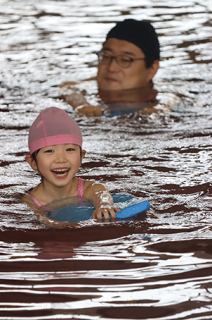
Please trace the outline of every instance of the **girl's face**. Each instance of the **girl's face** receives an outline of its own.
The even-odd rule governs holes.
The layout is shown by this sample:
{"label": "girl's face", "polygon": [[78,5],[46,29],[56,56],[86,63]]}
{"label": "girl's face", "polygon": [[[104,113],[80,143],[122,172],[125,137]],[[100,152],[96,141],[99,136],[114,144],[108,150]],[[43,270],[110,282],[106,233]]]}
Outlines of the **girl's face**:
{"label": "girl's face", "polygon": [[61,145],[56,145],[40,149],[36,157],[36,161],[31,158],[31,163],[26,159],[33,169],[39,171],[43,178],[43,182],[45,183],[47,182],[53,185],[58,187],[62,187],[67,185],[72,182],[73,179],[78,171],[81,164],[82,159],[85,154],[84,149],[80,154],[80,147],[76,145],[70,144],[63,144]]}

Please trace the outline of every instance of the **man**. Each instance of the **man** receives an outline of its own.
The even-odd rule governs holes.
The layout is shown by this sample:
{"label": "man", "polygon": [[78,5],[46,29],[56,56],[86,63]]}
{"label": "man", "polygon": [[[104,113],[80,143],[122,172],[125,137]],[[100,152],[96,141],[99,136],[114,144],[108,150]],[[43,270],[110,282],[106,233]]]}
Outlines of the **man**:
{"label": "man", "polygon": [[98,56],[99,58],[99,63],[97,76],[97,80],[99,88],[105,90],[123,90],[142,87],[148,85],[151,81],[159,68],[160,51],[158,38],[152,25],[145,21],[139,21],[132,19],[128,19],[118,23],[115,27],[111,29],[107,35],[101,51]]}
{"label": "man", "polygon": [[[117,23],[108,33],[105,41],[101,50],[98,54],[98,63],[97,82],[99,91],[99,95],[103,102],[110,105],[122,103],[122,109],[124,102],[127,109],[131,103],[138,104],[155,100],[157,93],[153,88],[153,84],[152,80],[159,69],[160,51],[160,47],[157,35],[153,26],[149,23],[145,21],[140,21],[132,19],[128,19]],[[75,95],[72,94],[64,99],[80,112],[89,115],[102,115],[102,107],[97,107],[89,106],[83,98],[77,100],[78,104],[74,102]]]}

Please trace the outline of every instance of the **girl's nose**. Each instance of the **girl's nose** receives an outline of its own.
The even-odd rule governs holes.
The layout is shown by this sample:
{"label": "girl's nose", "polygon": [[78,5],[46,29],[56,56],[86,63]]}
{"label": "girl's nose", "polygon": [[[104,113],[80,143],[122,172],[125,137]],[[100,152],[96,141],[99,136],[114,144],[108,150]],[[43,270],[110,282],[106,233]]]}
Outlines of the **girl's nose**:
{"label": "girl's nose", "polygon": [[66,157],[64,152],[59,152],[56,154],[56,158],[55,161],[58,162],[62,163],[67,161]]}

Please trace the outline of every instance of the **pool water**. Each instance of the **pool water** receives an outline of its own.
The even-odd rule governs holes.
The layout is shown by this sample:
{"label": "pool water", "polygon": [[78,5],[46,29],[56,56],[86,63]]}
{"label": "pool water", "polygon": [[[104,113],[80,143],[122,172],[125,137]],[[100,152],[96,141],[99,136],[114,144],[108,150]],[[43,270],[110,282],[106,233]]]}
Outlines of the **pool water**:
{"label": "pool water", "polygon": [[[2,0],[0,8],[0,32],[1,36],[0,53],[0,140],[0,316],[2,320],[90,319],[203,320],[212,318],[212,237],[211,233],[212,211],[211,161],[212,151],[212,55],[212,8],[210,0],[160,1],[135,0],[129,1],[75,1],[22,1]],[[138,112],[119,116],[90,118],[72,114],[80,126],[84,137],[84,147],[87,152],[78,176],[104,182],[113,193],[127,193],[142,199],[148,199],[151,206],[143,220],[110,222],[86,221],[75,227],[56,229],[38,223],[33,212],[26,205],[16,202],[16,194],[24,192],[37,184],[40,180],[24,161],[27,151],[27,136],[29,127],[40,111],[47,107],[56,106],[71,112],[72,108],[61,98],[61,90],[58,85],[66,81],[79,81],[77,87],[85,92],[90,103],[95,105],[99,103],[95,81],[81,81],[96,76],[96,52],[100,49],[106,33],[116,21],[132,17],[138,19],[146,19],[153,23],[158,33],[161,45],[161,67],[155,78],[155,87],[158,91],[158,104],[155,112],[148,114]]]}

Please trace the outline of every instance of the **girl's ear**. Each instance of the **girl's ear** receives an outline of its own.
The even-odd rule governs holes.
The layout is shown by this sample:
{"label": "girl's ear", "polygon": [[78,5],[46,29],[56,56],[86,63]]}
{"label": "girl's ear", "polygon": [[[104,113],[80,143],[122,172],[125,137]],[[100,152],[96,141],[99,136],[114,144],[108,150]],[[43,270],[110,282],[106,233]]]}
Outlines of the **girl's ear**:
{"label": "girl's ear", "polygon": [[86,151],[84,150],[82,150],[82,159],[85,157]]}
{"label": "girl's ear", "polygon": [[31,155],[27,155],[25,158],[26,161],[30,166],[33,170],[38,170],[36,162],[32,157]]}

